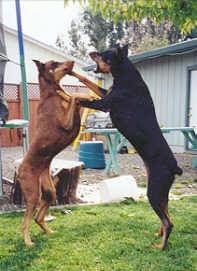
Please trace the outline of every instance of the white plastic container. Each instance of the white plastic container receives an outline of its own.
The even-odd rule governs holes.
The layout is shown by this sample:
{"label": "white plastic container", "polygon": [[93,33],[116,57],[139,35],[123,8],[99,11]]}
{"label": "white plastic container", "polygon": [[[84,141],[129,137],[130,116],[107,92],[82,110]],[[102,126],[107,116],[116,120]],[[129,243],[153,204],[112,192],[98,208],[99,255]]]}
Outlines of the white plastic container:
{"label": "white plastic container", "polygon": [[130,175],[122,175],[124,176],[120,176],[108,179],[102,181],[98,184],[100,195],[100,199],[102,203],[111,202],[117,202],[122,200],[126,198],[133,198],[134,200],[138,200],[141,194],[141,192],[137,185],[136,181],[134,177]]}

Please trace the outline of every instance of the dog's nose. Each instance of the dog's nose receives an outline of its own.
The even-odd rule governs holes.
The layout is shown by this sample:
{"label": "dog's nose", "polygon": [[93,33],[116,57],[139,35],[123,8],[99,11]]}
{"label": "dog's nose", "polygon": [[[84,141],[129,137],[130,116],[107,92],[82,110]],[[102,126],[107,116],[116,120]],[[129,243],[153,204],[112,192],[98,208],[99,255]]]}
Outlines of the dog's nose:
{"label": "dog's nose", "polygon": [[74,65],[74,61],[70,60],[69,60],[64,63],[66,63],[70,65]]}

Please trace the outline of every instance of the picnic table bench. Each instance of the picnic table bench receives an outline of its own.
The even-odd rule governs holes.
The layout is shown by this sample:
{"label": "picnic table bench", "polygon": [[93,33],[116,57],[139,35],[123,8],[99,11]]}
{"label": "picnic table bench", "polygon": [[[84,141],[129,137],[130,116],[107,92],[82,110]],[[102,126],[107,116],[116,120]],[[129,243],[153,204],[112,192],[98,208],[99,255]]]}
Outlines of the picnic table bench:
{"label": "picnic table bench", "polygon": [[[107,162],[106,169],[106,173],[109,175],[113,174],[114,175],[118,175],[119,173],[119,167],[117,159],[117,154],[118,152],[121,148],[123,146],[128,142],[126,138],[115,128],[89,128],[84,131],[86,133],[91,133],[105,136],[107,145],[109,152],[109,158]],[[193,127],[162,127],[161,129],[162,133],[168,133],[176,131],[180,131],[184,135],[186,139],[191,145],[193,150],[197,150],[197,135]],[[192,167],[193,167],[197,168],[197,155],[193,157],[192,163]]]}

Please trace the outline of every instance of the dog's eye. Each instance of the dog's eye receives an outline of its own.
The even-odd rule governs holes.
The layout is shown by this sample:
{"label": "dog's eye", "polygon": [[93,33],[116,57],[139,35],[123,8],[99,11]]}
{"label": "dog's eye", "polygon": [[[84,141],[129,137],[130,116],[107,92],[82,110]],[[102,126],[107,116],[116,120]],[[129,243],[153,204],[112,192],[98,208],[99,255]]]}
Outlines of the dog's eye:
{"label": "dog's eye", "polygon": [[57,62],[53,62],[52,65],[52,69],[56,69],[58,67],[58,63]]}
{"label": "dog's eye", "polygon": [[51,69],[50,68],[49,73],[53,73],[54,71],[55,70]]}
{"label": "dog's eye", "polygon": [[106,64],[111,65],[111,61],[112,60],[108,59],[103,58],[103,60]]}
{"label": "dog's eye", "polygon": [[112,61],[111,63],[111,59],[106,56],[103,56],[102,59],[106,64],[111,65]]}

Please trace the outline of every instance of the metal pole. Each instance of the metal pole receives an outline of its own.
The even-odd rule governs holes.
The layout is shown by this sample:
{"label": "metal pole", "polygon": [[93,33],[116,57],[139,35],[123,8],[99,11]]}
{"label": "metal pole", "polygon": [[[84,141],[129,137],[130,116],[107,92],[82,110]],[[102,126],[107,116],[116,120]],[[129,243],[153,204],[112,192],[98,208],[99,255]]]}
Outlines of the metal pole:
{"label": "metal pole", "polygon": [[23,117],[25,120],[29,120],[29,106],[28,102],[27,85],[26,76],[25,61],[24,52],[23,39],[22,28],[21,19],[20,4],[20,0],[15,0],[16,12],[17,21],[18,33],[18,39],[20,58],[21,73],[22,81],[22,89],[23,107]]}
{"label": "metal pole", "polygon": [[[6,52],[4,40],[3,24],[2,21],[2,1],[0,0],[0,53],[4,55]],[[0,200],[3,196],[3,188],[2,169],[2,165],[1,148],[1,131],[0,133]],[[1,99],[3,96],[3,84],[4,70],[4,66],[0,72],[0,84],[2,83],[2,85],[0,85],[0,97]],[[1,64],[2,66],[2,63]]]}
{"label": "metal pole", "polygon": [[[1,150],[1,146],[0,148],[0,199],[3,195],[3,181],[2,166],[2,158],[1,155],[2,157]],[[1,145],[1,141],[0,143]]]}

